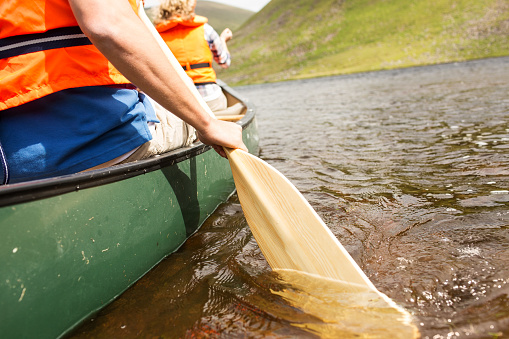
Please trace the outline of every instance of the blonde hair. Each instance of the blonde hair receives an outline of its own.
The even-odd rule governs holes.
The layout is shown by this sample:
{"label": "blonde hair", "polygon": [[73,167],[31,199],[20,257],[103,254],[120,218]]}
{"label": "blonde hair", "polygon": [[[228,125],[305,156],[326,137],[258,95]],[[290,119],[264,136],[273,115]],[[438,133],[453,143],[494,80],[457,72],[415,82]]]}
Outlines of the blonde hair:
{"label": "blonde hair", "polygon": [[193,4],[193,0],[162,0],[159,8],[159,12],[158,16],[154,20],[156,24],[164,21],[179,17],[183,18],[185,20],[190,20],[194,17]]}

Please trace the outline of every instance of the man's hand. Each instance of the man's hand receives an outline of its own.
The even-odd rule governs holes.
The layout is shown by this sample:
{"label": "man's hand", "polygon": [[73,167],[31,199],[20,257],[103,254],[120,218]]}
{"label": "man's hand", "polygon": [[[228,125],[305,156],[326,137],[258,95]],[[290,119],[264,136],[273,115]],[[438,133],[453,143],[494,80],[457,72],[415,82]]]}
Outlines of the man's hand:
{"label": "man's hand", "polygon": [[208,127],[202,130],[197,130],[199,140],[204,143],[213,147],[218,154],[226,158],[226,155],[222,147],[225,147],[237,149],[241,149],[247,152],[247,148],[242,140],[242,127],[234,123],[213,119],[212,118]]}

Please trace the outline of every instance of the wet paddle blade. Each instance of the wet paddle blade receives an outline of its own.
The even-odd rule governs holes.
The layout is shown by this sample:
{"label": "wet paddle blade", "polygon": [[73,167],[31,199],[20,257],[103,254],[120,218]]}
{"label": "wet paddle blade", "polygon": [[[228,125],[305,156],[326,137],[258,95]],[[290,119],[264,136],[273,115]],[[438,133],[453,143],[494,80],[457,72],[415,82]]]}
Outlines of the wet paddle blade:
{"label": "wet paddle blade", "polygon": [[255,238],[262,252],[272,269],[290,269],[314,274],[333,279],[365,286],[373,290],[377,290],[344,248],[301,194],[284,176],[271,166],[255,156],[239,150],[227,150],[229,160],[238,194],[246,219]]}

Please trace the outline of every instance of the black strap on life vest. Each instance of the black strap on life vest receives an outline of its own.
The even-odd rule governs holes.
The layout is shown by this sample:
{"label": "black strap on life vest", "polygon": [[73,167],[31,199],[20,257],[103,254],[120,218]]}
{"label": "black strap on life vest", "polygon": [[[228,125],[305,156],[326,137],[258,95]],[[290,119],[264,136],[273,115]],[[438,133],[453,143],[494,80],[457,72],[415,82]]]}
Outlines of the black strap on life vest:
{"label": "black strap on life vest", "polygon": [[0,185],[7,185],[9,182],[9,171],[6,156],[2,146],[0,142],[0,166],[2,167],[3,173],[3,180],[2,180]]}
{"label": "black strap on life vest", "polygon": [[78,26],[66,27],[49,30],[45,32],[21,35],[0,39],[0,59],[36,52],[66,47],[83,46],[92,44],[90,40],[89,40]]}
{"label": "black strap on life vest", "polygon": [[199,85],[217,84],[216,83],[216,82],[197,82],[194,84],[198,86]]}
{"label": "black strap on life vest", "polygon": [[[212,67],[211,63],[207,63],[209,62],[205,63],[201,63],[195,64],[190,65],[190,69],[194,69],[203,68]],[[185,65],[182,66],[184,70],[187,70],[187,66]]]}

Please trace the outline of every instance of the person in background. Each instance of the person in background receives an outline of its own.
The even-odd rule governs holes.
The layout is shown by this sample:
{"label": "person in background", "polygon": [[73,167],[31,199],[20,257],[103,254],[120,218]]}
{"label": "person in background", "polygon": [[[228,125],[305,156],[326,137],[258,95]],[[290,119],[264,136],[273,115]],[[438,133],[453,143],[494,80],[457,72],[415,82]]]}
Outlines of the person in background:
{"label": "person in background", "polygon": [[212,111],[217,114],[227,108],[227,100],[222,91],[220,86],[216,84],[216,74],[212,66],[213,60],[224,69],[230,66],[231,58],[226,44],[232,37],[231,29],[227,28],[219,35],[207,22],[207,18],[195,14],[196,0],[163,0],[160,6],[159,14],[154,21],[157,30],[183,68],[195,84],[199,92]]}
{"label": "person in background", "polygon": [[[214,119],[202,108],[173,68],[153,36],[137,15],[138,2],[133,0],[3,0],[0,4],[0,165],[0,183],[12,183],[69,174],[144,158],[192,143],[194,132],[191,127],[178,134],[182,140],[170,140],[174,132],[171,124],[172,112],[186,123],[194,127],[200,140],[212,147],[225,158],[222,146],[247,150],[242,141],[241,126]],[[156,115],[152,105],[138,88],[166,109],[166,115]]]}

